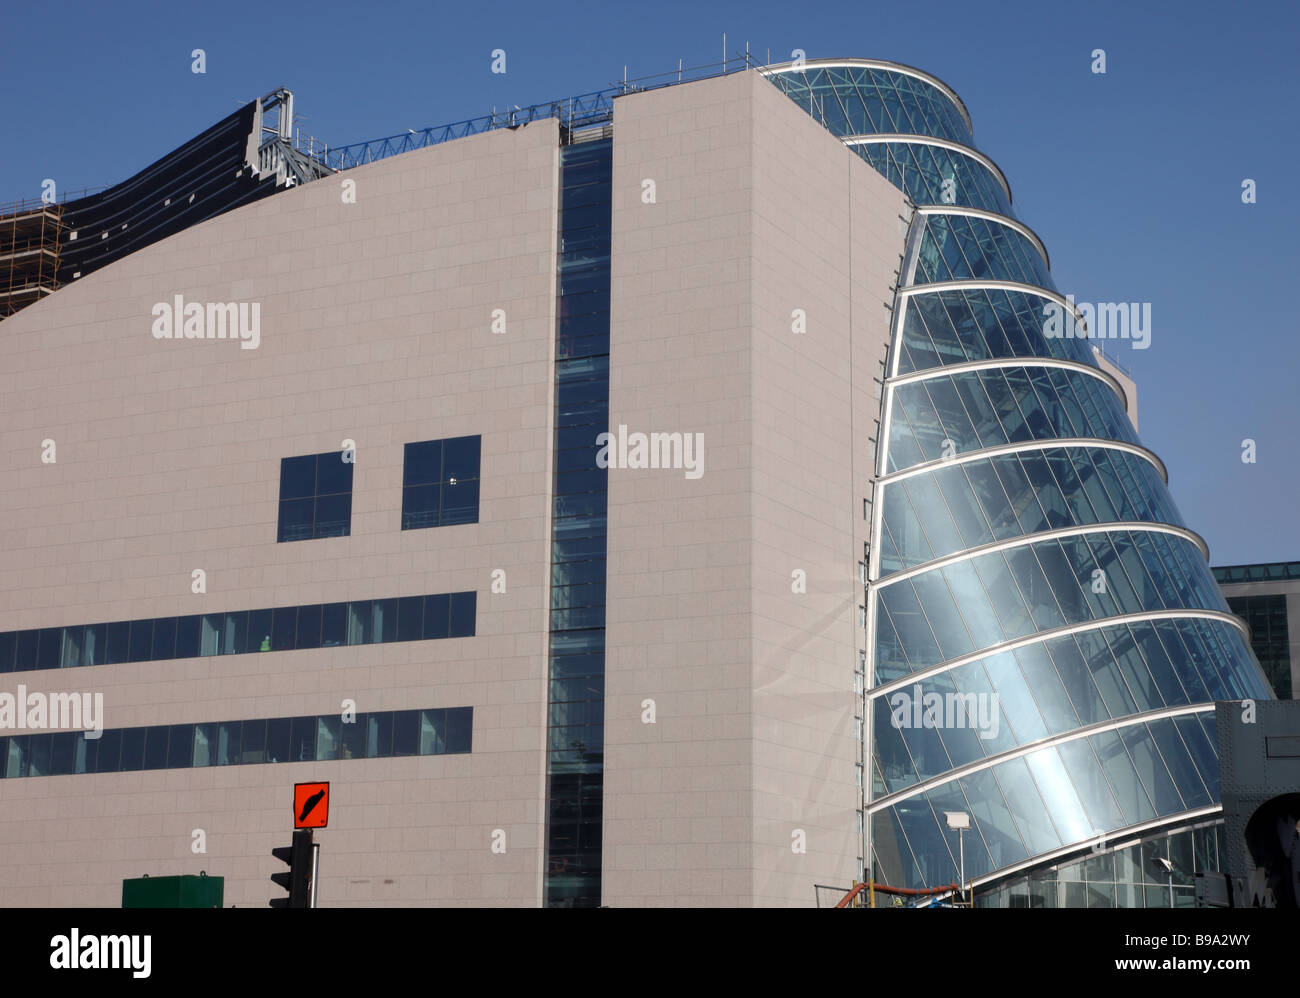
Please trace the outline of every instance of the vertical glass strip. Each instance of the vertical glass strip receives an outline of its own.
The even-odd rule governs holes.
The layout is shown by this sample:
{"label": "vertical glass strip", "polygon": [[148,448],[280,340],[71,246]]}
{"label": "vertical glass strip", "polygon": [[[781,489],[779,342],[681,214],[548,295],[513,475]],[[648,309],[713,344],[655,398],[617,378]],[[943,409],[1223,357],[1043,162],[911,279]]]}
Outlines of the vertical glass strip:
{"label": "vertical glass strip", "polygon": [[553,515],[549,651],[547,838],[544,901],[546,907],[599,907],[601,900],[605,614],[604,596],[606,539],[607,471],[596,466],[596,436],[608,429],[609,377],[609,332],[612,139],[563,146],[561,151],[558,246]]}

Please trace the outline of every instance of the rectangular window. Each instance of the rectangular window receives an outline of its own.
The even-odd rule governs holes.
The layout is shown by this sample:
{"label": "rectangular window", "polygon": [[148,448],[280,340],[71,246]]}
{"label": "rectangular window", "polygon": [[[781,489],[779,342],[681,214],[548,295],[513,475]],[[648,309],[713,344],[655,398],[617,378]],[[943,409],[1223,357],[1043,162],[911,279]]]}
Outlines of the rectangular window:
{"label": "rectangular window", "polygon": [[133,662],[140,662],[149,661],[151,657],[154,623],[152,619],[130,621],[130,633],[127,657],[126,661]]}
{"label": "rectangular window", "polygon": [[449,637],[455,637],[474,636],[476,632],[476,591],[451,594],[450,621]]}
{"label": "rectangular window", "polygon": [[339,757],[339,749],[341,718],[337,715],[326,715],[314,719],[317,723],[316,748],[316,760],[331,760]]}
{"label": "rectangular window", "polygon": [[218,725],[215,760],[217,766],[234,765],[240,763],[241,749],[241,732],[242,726],[240,722],[224,722]]}
{"label": "rectangular window", "polygon": [[357,759],[366,758],[366,738],[368,727],[366,714],[358,714],[349,722],[341,723],[341,748],[338,758],[349,759]]}
{"label": "rectangular window", "polygon": [[294,762],[316,760],[316,751],[317,717],[294,717],[291,722],[291,735],[288,761]]}
{"label": "rectangular window", "polygon": [[354,464],[343,459],[347,452],[333,451],[320,454],[282,459],[277,542],[283,542],[350,535],[350,525]]}
{"label": "rectangular window", "polygon": [[341,646],[347,643],[347,603],[334,603],[323,605],[322,613],[321,647],[327,647]]}
{"label": "rectangular window", "polygon": [[479,485],[481,454],[481,436],[467,436],[405,444],[404,456],[402,530],[478,522]]}
{"label": "rectangular window", "polygon": [[120,758],[123,732],[119,729],[111,729],[103,731],[99,740],[96,762],[95,771],[101,773],[118,771]]}
{"label": "rectangular window", "polygon": [[189,658],[198,657],[200,653],[200,634],[203,617],[199,615],[191,615],[178,618],[176,632],[175,658]]}

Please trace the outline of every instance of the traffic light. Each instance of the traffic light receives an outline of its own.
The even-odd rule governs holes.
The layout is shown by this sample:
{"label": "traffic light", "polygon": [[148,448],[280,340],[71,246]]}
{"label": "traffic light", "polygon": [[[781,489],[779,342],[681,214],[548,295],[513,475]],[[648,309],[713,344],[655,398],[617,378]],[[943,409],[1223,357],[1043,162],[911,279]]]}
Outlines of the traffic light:
{"label": "traffic light", "polygon": [[288,891],[288,897],[272,898],[268,904],[274,908],[311,908],[311,892],[314,858],[313,834],[310,829],[294,831],[292,845],[288,847],[279,847],[272,850],[272,856],[289,865],[289,871],[271,874],[271,881]]}

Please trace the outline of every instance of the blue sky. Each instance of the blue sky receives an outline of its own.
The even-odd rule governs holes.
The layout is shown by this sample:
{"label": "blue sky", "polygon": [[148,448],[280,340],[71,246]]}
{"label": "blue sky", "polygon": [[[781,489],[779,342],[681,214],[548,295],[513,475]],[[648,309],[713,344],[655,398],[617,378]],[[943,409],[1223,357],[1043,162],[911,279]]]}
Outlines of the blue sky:
{"label": "blue sky", "polygon": [[[719,60],[725,31],[729,49],[784,61],[798,47],[810,57],[863,56],[906,62],[936,74],[961,94],[974,119],[976,143],[1007,173],[1017,212],[1047,243],[1057,284],[1081,301],[1152,303],[1150,348],[1109,345],[1138,381],[1140,438],[1167,462],[1174,495],[1190,525],[1207,538],[1213,564],[1300,559],[1297,497],[1300,493],[1300,348],[1290,295],[1300,273],[1294,235],[1300,228],[1298,101],[1300,8],[1295,2],[1139,4],[1002,1],[973,3],[611,3],[530,2],[205,5],[200,10],[166,2],[6,4],[0,14],[0,82],[10,107],[5,154],[0,160],[0,202],[37,197],[47,176],[66,191],[124,179],[244,103],[282,85],[295,91],[301,130],[338,145],[600,89],[628,73],[631,78]],[[205,49],[207,73],[190,72],[192,49]],[[491,73],[492,50],[506,50],[507,73]],[[1256,180],[1257,204],[1242,204],[1241,183]],[[1106,75],[1092,73],[1090,52],[1106,51]],[[1240,460],[1245,438],[1256,440],[1257,463]]]}

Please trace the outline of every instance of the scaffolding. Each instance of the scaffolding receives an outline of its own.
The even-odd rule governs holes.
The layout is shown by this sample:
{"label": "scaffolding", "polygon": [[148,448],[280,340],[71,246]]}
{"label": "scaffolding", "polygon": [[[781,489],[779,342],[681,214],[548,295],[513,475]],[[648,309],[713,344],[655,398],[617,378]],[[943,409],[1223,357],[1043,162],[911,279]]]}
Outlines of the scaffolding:
{"label": "scaffolding", "polygon": [[59,286],[58,273],[63,230],[63,205],[41,201],[29,201],[12,205],[0,215],[0,318],[7,317],[22,308],[53,293]]}

